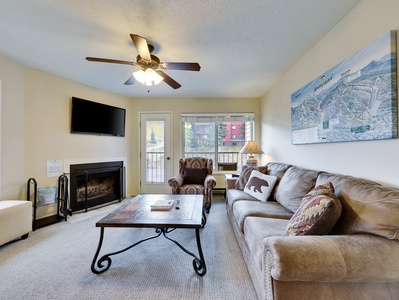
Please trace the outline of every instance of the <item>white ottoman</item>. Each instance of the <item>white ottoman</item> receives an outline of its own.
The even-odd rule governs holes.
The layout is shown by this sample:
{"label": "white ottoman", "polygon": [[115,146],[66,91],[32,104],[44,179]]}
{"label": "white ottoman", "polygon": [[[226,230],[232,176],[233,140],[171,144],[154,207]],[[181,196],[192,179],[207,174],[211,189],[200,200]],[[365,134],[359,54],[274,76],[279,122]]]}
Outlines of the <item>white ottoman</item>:
{"label": "white ottoman", "polygon": [[30,231],[32,231],[32,202],[28,201],[20,200],[0,200],[0,246],[8,242],[18,238],[27,238]]}

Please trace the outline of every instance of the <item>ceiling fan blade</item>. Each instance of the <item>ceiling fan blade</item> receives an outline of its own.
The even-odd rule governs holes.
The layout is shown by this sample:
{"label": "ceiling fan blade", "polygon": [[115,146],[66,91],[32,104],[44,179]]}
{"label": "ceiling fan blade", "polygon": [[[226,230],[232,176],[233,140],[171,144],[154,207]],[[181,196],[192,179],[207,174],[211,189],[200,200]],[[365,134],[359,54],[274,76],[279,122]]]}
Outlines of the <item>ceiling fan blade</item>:
{"label": "ceiling fan blade", "polygon": [[86,57],[86,60],[96,62],[112,63],[119,64],[123,64],[135,66],[138,64],[135,62],[127,61],[111,59],[102,58],[90,57]]}
{"label": "ceiling fan blade", "polygon": [[201,66],[197,63],[193,63],[177,62],[163,62],[160,67],[166,70],[179,70],[196,71],[200,71]]}
{"label": "ceiling fan blade", "polygon": [[163,81],[174,89],[178,89],[182,86],[180,84],[163,72],[159,70],[157,71],[156,71],[162,78],[163,76]]}
{"label": "ceiling fan blade", "polygon": [[132,40],[136,47],[139,54],[143,59],[151,61],[151,57],[146,39],[136,34],[130,34],[130,36]]}
{"label": "ceiling fan blade", "polygon": [[125,85],[133,85],[135,81],[133,74],[124,84]]}

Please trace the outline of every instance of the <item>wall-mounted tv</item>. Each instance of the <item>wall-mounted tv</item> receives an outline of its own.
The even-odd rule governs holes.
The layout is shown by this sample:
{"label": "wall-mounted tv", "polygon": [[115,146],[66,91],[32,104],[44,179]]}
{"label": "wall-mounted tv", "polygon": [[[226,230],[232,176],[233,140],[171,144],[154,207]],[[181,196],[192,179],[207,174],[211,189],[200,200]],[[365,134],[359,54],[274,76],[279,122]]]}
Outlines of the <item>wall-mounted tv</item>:
{"label": "wall-mounted tv", "polygon": [[71,133],[118,136],[125,137],[125,125],[126,111],[125,109],[99,103],[74,97],[72,97],[71,122]]}

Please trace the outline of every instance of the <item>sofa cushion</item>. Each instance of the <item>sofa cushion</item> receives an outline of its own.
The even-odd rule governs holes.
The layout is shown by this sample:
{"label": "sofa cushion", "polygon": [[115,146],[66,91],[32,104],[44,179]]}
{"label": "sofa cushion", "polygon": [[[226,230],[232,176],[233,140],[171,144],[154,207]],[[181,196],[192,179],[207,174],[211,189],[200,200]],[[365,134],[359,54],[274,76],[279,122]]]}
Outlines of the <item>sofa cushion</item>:
{"label": "sofa cushion", "polygon": [[334,188],[330,181],[324,185],[320,185],[311,190],[303,199],[298,209],[292,217],[286,228],[285,235],[319,235],[328,234],[336,223],[340,216],[342,208],[341,203],[334,193]]}
{"label": "sofa cushion", "polygon": [[184,171],[184,184],[199,184],[203,185],[204,183],[205,178],[207,174],[207,169],[205,168],[185,168]]}
{"label": "sofa cushion", "polygon": [[235,189],[242,190],[244,190],[246,184],[249,179],[250,176],[252,171],[255,170],[256,170],[264,174],[266,174],[267,170],[267,167],[265,166],[254,167],[252,166],[244,165],[242,168],[242,170],[235,184]]}
{"label": "sofa cushion", "polygon": [[303,198],[315,185],[316,179],[319,172],[314,170],[310,170],[292,166],[285,173],[280,182],[276,191],[275,197],[278,202],[285,207],[295,213],[299,206]]}
{"label": "sofa cushion", "polygon": [[272,202],[250,201],[244,201],[238,201],[234,203],[233,210],[234,219],[239,229],[243,232],[244,230],[243,228],[245,219],[250,216],[255,217],[281,219],[289,220],[292,216],[292,212],[288,210],[276,202]]}
{"label": "sofa cushion", "polygon": [[226,191],[226,203],[227,211],[230,212],[232,211],[234,203],[238,201],[242,201],[242,200],[246,201],[250,201],[259,202],[259,200],[249,195],[243,191],[236,189],[230,189]]}
{"label": "sofa cushion", "polygon": [[270,195],[277,180],[277,177],[263,174],[259,171],[253,170],[247,183],[243,191],[261,201],[266,202],[266,201]]}
{"label": "sofa cushion", "polygon": [[262,272],[262,266],[264,263],[264,239],[270,237],[282,236],[289,220],[269,218],[251,217],[245,218],[244,229],[244,237],[247,244],[249,250],[257,268],[258,268],[258,272]]}
{"label": "sofa cushion", "polygon": [[376,235],[391,239],[399,240],[399,188],[384,186],[372,181],[339,174],[321,173],[318,178],[316,184],[322,184],[331,181],[335,189],[335,193],[341,202],[342,206],[342,211],[341,216],[331,232],[337,234],[352,234],[367,233]]}

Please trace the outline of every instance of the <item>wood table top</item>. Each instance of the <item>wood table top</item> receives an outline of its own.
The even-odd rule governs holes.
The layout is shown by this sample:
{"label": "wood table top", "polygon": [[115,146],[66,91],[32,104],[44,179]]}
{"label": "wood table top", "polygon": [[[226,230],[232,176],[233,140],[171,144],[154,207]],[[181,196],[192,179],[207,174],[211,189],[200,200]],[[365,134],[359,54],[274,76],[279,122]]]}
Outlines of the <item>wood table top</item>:
{"label": "wood table top", "polygon": [[[203,195],[175,195],[153,194],[146,194],[144,195],[139,195],[130,200],[114,211],[96,223],[96,227],[139,227],[162,228],[200,228],[202,220],[203,200]],[[162,211],[155,211],[151,210],[151,206],[158,200],[176,200],[174,205],[170,210]],[[176,210],[176,201],[180,200],[180,208]]]}

